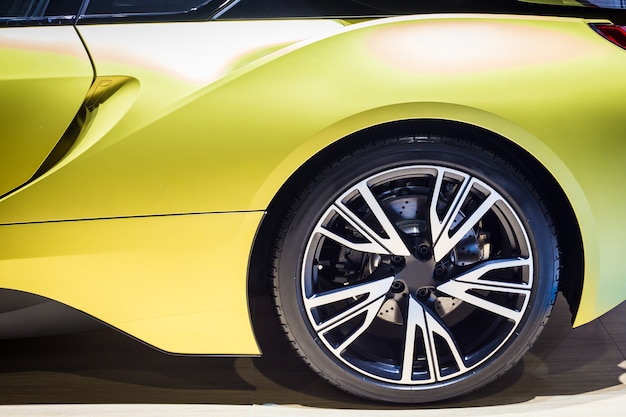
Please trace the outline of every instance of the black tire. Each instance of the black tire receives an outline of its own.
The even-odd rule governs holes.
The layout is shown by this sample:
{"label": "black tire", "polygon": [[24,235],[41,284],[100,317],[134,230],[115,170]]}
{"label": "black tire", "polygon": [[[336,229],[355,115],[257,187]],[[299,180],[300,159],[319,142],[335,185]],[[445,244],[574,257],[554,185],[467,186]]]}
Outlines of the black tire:
{"label": "black tire", "polygon": [[365,145],[321,169],[319,175],[304,187],[281,226],[274,255],[273,278],[275,304],[284,329],[299,355],[321,376],[346,391],[367,398],[391,402],[412,403],[439,401],[471,392],[502,375],[524,355],[544,327],[556,297],[560,256],[552,221],[533,187],[519,171],[499,156],[462,140],[424,135],[389,139]]}

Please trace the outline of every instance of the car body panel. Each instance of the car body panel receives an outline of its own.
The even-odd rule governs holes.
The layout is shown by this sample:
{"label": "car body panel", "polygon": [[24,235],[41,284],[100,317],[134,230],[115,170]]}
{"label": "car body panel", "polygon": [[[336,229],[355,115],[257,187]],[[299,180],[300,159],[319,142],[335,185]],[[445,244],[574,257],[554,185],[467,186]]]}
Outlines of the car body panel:
{"label": "car body panel", "polygon": [[[626,126],[621,98],[626,96],[626,53],[596,34],[583,19],[472,15],[439,15],[383,19],[350,25],[335,20],[185,23],[78,26],[95,63],[98,80],[121,76],[120,88],[92,112],[73,149],[51,171],[0,201],[0,242],[24,239],[16,248],[0,250],[0,286],[39,294],[67,303],[162,349],[178,353],[258,354],[245,305],[248,256],[264,210],[292,174],[310,158],[343,137],[373,126],[404,120],[449,120],[477,126],[503,136],[528,151],[555,176],[573,206],[584,240],[585,282],[576,326],[591,320],[626,299],[626,283],[618,266],[626,221],[614,212],[626,202],[620,188],[626,179],[623,137]],[[239,46],[220,55],[225,62],[208,62],[197,53],[214,45],[203,37],[239,33],[247,24],[272,34],[274,28],[285,28],[284,36],[232,41]],[[131,230],[127,253],[122,253],[110,239],[128,234]],[[54,252],[57,234],[72,240],[62,252]],[[212,241],[188,237],[202,226],[208,236],[221,236]],[[98,244],[87,254],[81,254],[82,243],[94,239]],[[191,285],[178,285],[172,276],[188,274]],[[154,240],[154,236],[171,236],[179,245]],[[159,49],[149,47],[155,37],[164,37]],[[211,65],[205,73],[186,63]],[[101,269],[119,263],[125,270]],[[130,39],[117,55],[120,39]],[[121,308],[111,306],[122,293]],[[175,50],[185,38],[187,50]],[[223,305],[232,299],[234,312]],[[40,252],[28,242],[40,242]],[[192,301],[163,303],[163,299]],[[225,341],[226,328],[233,339]],[[178,231],[178,221],[188,224]]]}
{"label": "car body panel", "polygon": [[143,341],[166,351],[193,354],[259,354],[249,322],[245,276],[248,264],[249,247],[263,212],[200,215],[160,216],[133,218],[0,226],[0,241],[5,243],[0,258],[1,286],[45,296],[87,313]]}
{"label": "car body panel", "polygon": [[3,122],[3,132],[0,144],[0,195],[7,193],[30,179],[54,147],[76,114],[82,103],[93,78],[92,66],[84,47],[73,27],[0,28],[0,54],[2,61],[0,72],[0,112]]}
{"label": "car body panel", "polygon": [[[343,27],[340,22],[320,20],[307,22],[218,22],[85,26],[79,28],[96,63],[96,72],[103,80],[110,76],[128,78],[117,92],[93,112],[75,146],[58,166],[0,204],[0,223],[19,223],[50,220],[61,220],[157,214],[252,210],[265,208],[261,206],[252,208],[248,194],[219,178],[210,179],[205,175],[208,165],[217,171],[222,168],[229,172],[238,167],[268,169],[274,164],[256,164],[244,159],[259,156],[250,152],[250,141],[257,141],[249,135],[246,139],[230,139],[223,132],[237,115],[229,114],[215,86],[245,61],[317,33],[334,32]],[[220,40],[242,35],[242,25],[268,35],[235,39],[226,49],[221,42],[215,42],[207,58],[197,52],[209,49],[207,39]],[[170,41],[158,43],[158,48],[151,46],[158,35]],[[195,127],[185,126],[189,118],[202,122]],[[127,45],[118,52],[112,52],[121,41]],[[219,192],[222,197],[218,200],[210,192]],[[188,48],[181,50],[180,45],[186,43]],[[172,133],[172,129],[183,129],[178,133]],[[205,192],[195,192],[204,187]]]}

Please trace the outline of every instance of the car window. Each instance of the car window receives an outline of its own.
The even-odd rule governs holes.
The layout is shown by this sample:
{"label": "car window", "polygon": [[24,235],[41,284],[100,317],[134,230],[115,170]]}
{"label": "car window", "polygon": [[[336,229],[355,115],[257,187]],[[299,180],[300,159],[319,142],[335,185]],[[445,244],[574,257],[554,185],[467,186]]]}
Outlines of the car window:
{"label": "car window", "polygon": [[47,17],[64,16],[75,16],[83,0],[0,0],[0,19],[30,19],[34,20]]}
{"label": "car window", "polygon": [[626,9],[626,0],[519,0],[530,3],[545,4],[564,6],[572,6],[597,8],[620,9]]}
{"label": "car window", "polygon": [[[231,0],[224,2],[227,6],[219,10],[214,18],[229,19],[287,18],[292,17],[327,17],[354,18],[414,14],[437,13],[506,13],[552,15],[598,18],[614,18],[608,10],[625,9],[626,0],[459,0]],[[616,15],[618,21],[624,21],[623,10]]]}
{"label": "car window", "polygon": [[[212,19],[236,19],[301,18],[332,17],[339,18],[366,18],[397,15],[435,13],[506,13],[552,15],[594,18],[609,18],[621,24],[626,21],[624,10],[617,10],[615,15],[607,11],[623,8],[626,0],[87,0],[79,24],[119,22],[194,21]],[[4,3],[26,10],[29,4],[49,3],[46,1],[28,1],[24,2],[11,0]]]}
{"label": "car window", "polygon": [[230,18],[260,18],[283,17],[315,17],[332,16],[336,17],[359,16],[379,16],[414,12],[420,8],[419,4],[424,2],[416,1],[412,2],[405,0],[278,0],[236,0],[230,3],[229,7],[221,11],[217,17]]}
{"label": "car window", "polygon": [[170,13],[182,13],[194,10],[211,2],[213,0],[90,0],[89,4],[86,10],[86,15],[107,15],[130,14],[147,14]]}

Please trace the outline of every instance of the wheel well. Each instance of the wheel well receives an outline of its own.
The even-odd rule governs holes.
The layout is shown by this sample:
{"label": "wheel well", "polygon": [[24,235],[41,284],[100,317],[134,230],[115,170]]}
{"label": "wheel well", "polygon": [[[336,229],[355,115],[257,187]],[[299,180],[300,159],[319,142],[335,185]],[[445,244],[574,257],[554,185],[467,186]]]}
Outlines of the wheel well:
{"label": "wheel well", "polygon": [[[474,126],[457,122],[440,120],[413,120],[383,124],[354,133],[330,145],[311,158],[294,173],[274,197],[267,209],[265,217],[255,239],[250,261],[248,284],[249,301],[257,296],[269,293],[269,266],[276,232],[293,199],[298,193],[300,185],[307,182],[316,175],[318,167],[323,166],[336,160],[338,155],[344,155],[351,149],[372,141],[387,137],[420,134],[425,133],[456,137],[471,141],[501,156],[522,172],[541,196],[555,223],[561,255],[560,281],[559,288],[568,302],[573,318],[576,315],[581,297],[584,271],[582,238],[576,217],[567,197],[557,182],[544,166],[525,150],[509,140],[493,132]],[[252,317],[255,317],[252,300],[250,302]]]}

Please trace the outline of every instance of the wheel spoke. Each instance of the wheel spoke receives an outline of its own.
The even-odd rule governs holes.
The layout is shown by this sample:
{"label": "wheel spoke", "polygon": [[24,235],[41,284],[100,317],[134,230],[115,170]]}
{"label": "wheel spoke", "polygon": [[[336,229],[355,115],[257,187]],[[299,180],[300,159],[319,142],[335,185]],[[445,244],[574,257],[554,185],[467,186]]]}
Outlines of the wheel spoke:
{"label": "wheel spoke", "polygon": [[[339,325],[357,316],[370,309],[375,308],[375,315],[384,301],[384,297],[389,290],[394,279],[394,276],[386,278],[361,284],[354,285],[315,295],[305,300],[306,306],[310,313],[314,309],[319,307],[326,306],[346,300],[355,300],[355,304],[337,314],[322,322],[312,321],[316,331],[326,331]],[[375,303],[378,307],[372,306]]]}
{"label": "wheel spoke", "polygon": [[442,260],[463,238],[489,211],[496,202],[501,199],[500,195],[491,189],[489,194],[468,217],[463,219],[462,223],[458,228],[456,225],[464,203],[470,196],[472,192],[478,184],[477,180],[466,175],[462,176],[461,188],[448,208],[442,220],[437,213],[437,207],[442,188],[445,175],[448,171],[439,169],[431,200],[430,209],[430,224],[433,243],[433,250],[436,262]]}
{"label": "wheel spoke", "polygon": [[[355,226],[367,239],[378,243],[384,247],[386,251],[385,253],[402,256],[410,256],[411,253],[402,239],[398,232],[369,188],[367,181],[362,181],[346,193],[335,202],[335,207],[344,214],[351,224]],[[384,236],[374,230],[356,213],[344,202],[356,192],[361,196],[373,215],[382,228],[386,236]]]}
{"label": "wheel spoke", "polygon": [[326,334],[329,332],[364,313],[366,314],[365,319],[355,328],[349,333],[348,337],[335,346],[331,347],[331,349],[336,355],[340,355],[341,352],[367,330],[376,317],[384,301],[384,297],[381,297],[370,304],[354,310],[340,320],[335,322],[331,325],[324,328],[320,333]]}
{"label": "wheel spoke", "polygon": [[359,223],[348,216],[336,206],[331,206],[322,218],[325,219],[338,215],[351,225],[361,236],[367,240],[366,242],[362,242],[351,240],[332,231],[323,225],[324,222],[320,222],[313,231],[333,240],[338,243],[346,247],[360,252],[380,254],[391,254],[388,250],[379,243],[376,239],[372,237],[373,232],[363,228]]}
{"label": "wheel spoke", "polygon": [[[455,280],[451,280],[436,287],[438,291],[442,292],[472,305],[481,309],[486,310],[511,320],[517,323],[521,320],[530,295],[530,289],[520,289],[516,284],[511,285],[497,281],[489,281],[485,280],[486,283],[479,284],[472,282],[464,282]],[[507,307],[482,297],[476,295],[478,291],[492,293],[518,294],[524,297],[523,305],[512,308]]]}
{"label": "wheel spoke", "polygon": [[453,357],[458,369],[455,373],[465,373],[468,369],[465,365],[461,354],[452,336],[446,328],[429,313],[425,311],[426,321],[429,334],[430,350],[432,351],[433,363],[435,364],[436,376],[438,380],[440,380],[453,375],[448,375],[444,376],[441,371],[443,365],[435,343],[435,334],[439,335],[446,344]]}
{"label": "wheel spoke", "polygon": [[423,343],[429,375],[428,379],[419,379],[422,383],[445,379],[451,375],[444,376],[441,371],[443,364],[442,355],[439,351],[435,339],[435,335],[438,335],[445,344],[451,353],[458,368],[455,373],[462,372],[466,372],[468,368],[465,365],[460,352],[452,336],[440,322],[432,316],[432,314],[421,306],[419,302],[412,298],[409,300],[408,315],[403,357],[401,382],[406,383],[415,382],[413,378],[413,365],[415,361],[415,342],[417,335],[417,328],[421,332],[421,336]]}
{"label": "wheel spoke", "polygon": [[444,178],[449,171],[439,168],[436,169],[437,174],[435,184],[432,191],[429,212],[431,234],[433,243],[437,242],[444,230],[449,230],[449,225],[453,222],[455,217],[454,214],[459,212],[455,208],[459,206],[463,195],[463,191],[467,189],[467,184],[470,178],[468,175],[460,174],[454,175],[461,178],[461,190],[457,192],[453,201],[448,205],[448,209],[441,220],[438,214],[437,209],[439,201],[439,196],[443,194],[442,189],[444,182]]}
{"label": "wheel spoke", "polygon": [[[517,258],[511,259],[498,259],[484,262],[456,277],[454,280],[458,282],[481,284],[485,284],[497,287],[512,289],[525,289],[529,290],[532,286],[532,259]],[[528,274],[528,282],[518,283],[503,282],[484,278],[487,273],[498,270],[518,267],[525,267],[529,268]]]}
{"label": "wheel spoke", "polygon": [[430,347],[429,339],[429,335],[427,330],[425,313],[423,308],[415,299],[411,298],[409,300],[403,357],[402,368],[401,382],[409,384],[413,382],[413,367],[415,360],[415,344],[418,329],[420,330],[425,349],[427,366],[429,373],[429,377],[421,382],[432,382],[436,380],[433,371],[434,365],[433,353]]}

